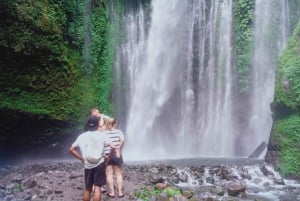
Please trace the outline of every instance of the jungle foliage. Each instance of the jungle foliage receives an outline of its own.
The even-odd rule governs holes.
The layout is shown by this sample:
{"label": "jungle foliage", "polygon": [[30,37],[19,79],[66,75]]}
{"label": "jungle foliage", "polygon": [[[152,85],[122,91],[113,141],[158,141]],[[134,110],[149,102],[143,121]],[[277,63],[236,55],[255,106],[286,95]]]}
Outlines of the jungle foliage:
{"label": "jungle foliage", "polygon": [[291,38],[289,39],[287,47],[279,59],[276,71],[275,94],[274,103],[275,107],[274,116],[275,121],[274,126],[275,137],[280,147],[280,160],[279,169],[286,175],[295,175],[300,176],[299,172],[300,166],[300,101],[300,32],[300,22],[299,22]]}
{"label": "jungle foliage", "polygon": [[96,106],[107,112],[111,112],[112,108],[110,103],[111,83],[112,47],[110,43],[109,36],[110,26],[108,18],[108,8],[102,0],[90,1],[92,9],[91,19],[93,45],[91,54],[93,58],[92,65],[94,70],[91,74],[83,67],[82,50],[84,43],[84,8],[83,1],[75,0],[2,0],[0,12],[1,19],[0,34],[0,49],[2,53],[0,57],[0,107],[47,116],[57,120],[64,120],[76,122],[82,122],[86,116],[89,108]]}
{"label": "jungle foliage", "polygon": [[234,44],[236,55],[236,62],[238,81],[239,88],[239,92],[243,94],[249,92],[250,76],[252,62],[253,52],[253,46],[254,40],[253,35],[254,5],[255,1],[251,0],[237,0],[235,5],[234,12],[234,29],[235,35],[234,40]]}
{"label": "jungle foliage", "polygon": [[288,1],[289,7],[289,15],[290,21],[289,19],[290,23],[289,25],[290,27],[290,31],[292,32],[296,28],[298,21],[299,23],[300,9],[300,5],[299,0],[290,0]]}
{"label": "jungle foliage", "polygon": [[298,114],[299,115],[294,115],[277,122],[275,128],[275,139],[279,142],[280,150],[281,150],[280,155],[280,162],[278,165],[278,167],[283,174],[283,175],[296,176],[300,176],[300,171],[299,173],[300,165],[300,115]]}

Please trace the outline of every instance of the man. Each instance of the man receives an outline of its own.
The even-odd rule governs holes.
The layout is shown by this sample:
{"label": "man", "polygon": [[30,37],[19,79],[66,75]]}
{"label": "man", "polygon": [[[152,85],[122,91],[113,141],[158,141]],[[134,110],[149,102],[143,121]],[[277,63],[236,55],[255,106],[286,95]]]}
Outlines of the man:
{"label": "man", "polygon": [[[84,163],[84,174],[85,190],[83,194],[83,201],[90,201],[91,197],[91,193],[94,185],[94,201],[101,201],[101,192],[100,187],[105,184],[102,182],[105,181],[105,166],[103,154],[104,152],[104,146],[108,144],[113,150],[115,148],[108,137],[100,133],[98,129],[99,125],[99,118],[96,116],[92,116],[88,119],[86,127],[88,131],[85,132],[78,136],[74,143],[72,145],[69,150],[75,157]],[[80,153],[78,150],[79,147]]]}
{"label": "man", "polygon": [[[106,122],[111,122],[112,120],[112,118],[104,114],[101,114],[99,109],[96,107],[95,107],[90,110],[90,117],[93,116],[94,116],[98,117],[99,121],[99,125],[98,130],[102,132],[106,130]],[[101,186],[101,192],[104,193],[106,192],[106,186],[105,188],[106,178],[103,178],[104,182],[103,181],[103,186]],[[85,126],[85,131],[89,130],[87,128],[87,122]]]}

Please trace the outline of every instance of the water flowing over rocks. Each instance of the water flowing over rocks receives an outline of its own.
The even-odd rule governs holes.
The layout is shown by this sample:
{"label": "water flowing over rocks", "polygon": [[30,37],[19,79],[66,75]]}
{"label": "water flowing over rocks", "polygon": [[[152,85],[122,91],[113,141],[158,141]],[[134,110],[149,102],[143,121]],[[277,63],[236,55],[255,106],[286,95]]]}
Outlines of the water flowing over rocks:
{"label": "water flowing over rocks", "polygon": [[[165,189],[172,188],[180,190],[181,195],[175,195],[169,198],[167,193],[163,192],[150,198],[150,201],[222,201],[220,200],[233,201],[243,200],[246,201],[272,201],[276,200],[281,201],[293,201],[300,200],[300,182],[290,180],[286,180],[270,167],[265,164],[246,166],[237,166],[223,165],[178,167],[167,165],[158,164],[140,165],[130,165],[126,164],[123,168],[125,198],[114,198],[117,200],[135,200],[142,201],[135,196],[139,189],[144,187],[149,189],[155,187],[159,189]],[[7,201],[33,200],[38,201],[62,201],[81,200],[84,188],[83,179],[83,165],[78,162],[62,162],[55,161],[51,162],[39,162],[17,165],[7,165],[0,168],[0,200]],[[103,194],[102,200],[112,200]]]}

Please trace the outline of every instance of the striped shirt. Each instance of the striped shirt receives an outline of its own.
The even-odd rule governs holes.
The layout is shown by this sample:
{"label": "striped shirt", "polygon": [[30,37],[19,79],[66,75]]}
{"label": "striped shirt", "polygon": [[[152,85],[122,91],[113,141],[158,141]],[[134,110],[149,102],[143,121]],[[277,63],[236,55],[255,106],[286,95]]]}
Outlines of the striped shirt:
{"label": "striped shirt", "polygon": [[[122,142],[124,139],[124,135],[122,131],[117,129],[112,129],[114,130],[107,130],[103,132],[103,134],[108,136],[110,140],[114,145],[116,150],[120,149],[121,140]],[[104,154],[109,154],[110,152],[110,148],[107,144],[104,149]]]}

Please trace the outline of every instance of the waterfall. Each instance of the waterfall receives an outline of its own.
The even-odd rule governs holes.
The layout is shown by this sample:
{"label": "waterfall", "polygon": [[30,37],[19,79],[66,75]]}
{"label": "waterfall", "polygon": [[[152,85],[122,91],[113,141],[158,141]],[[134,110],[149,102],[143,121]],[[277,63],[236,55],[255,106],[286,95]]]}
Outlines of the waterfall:
{"label": "waterfall", "polygon": [[[259,70],[261,51],[268,51],[264,49],[260,50],[262,40],[268,48],[273,42],[265,40],[257,30],[255,34],[256,39],[253,72],[252,104],[249,110],[253,118],[247,123],[249,131],[240,129],[235,112],[238,96],[235,89],[236,81],[236,72],[233,60],[232,35],[232,16],[233,4],[232,0],[213,1],[203,0],[184,1],[180,0],[152,0],[151,6],[139,6],[135,9],[128,9],[124,18],[124,30],[126,37],[125,41],[118,47],[114,69],[115,81],[114,99],[116,106],[117,118],[123,122],[122,127],[126,136],[126,145],[124,149],[124,157],[129,160],[154,159],[163,158],[212,157],[231,157],[248,156],[254,150],[256,145],[269,137],[272,120],[269,111],[269,105],[272,99],[274,84],[274,73],[275,59],[279,52],[269,56],[265,54],[265,59],[272,61],[268,66],[273,77],[265,83],[262,78],[266,76]],[[272,11],[272,6],[268,7],[257,0],[256,19],[256,27],[265,27],[260,22],[270,23],[265,19],[261,20],[258,14],[265,14]],[[286,42],[279,38],[277,45],[283,47]],[[262,85],[266,85],[264,91],[258,93]],[[237,146],[246,149],[238,152]],[[279,24],[286,24],[285,17]],[[266,97],[259,95],[261,93],[270,94]],[[283,8],[280,13],[288,12]],[[237,145],[237,141],[245,143]],[[259,121],[253,121],[257,117]],[[283,30],[281,36],[285,35]],[[247,133],[246,138],[243,132]],[[260,77],[256,78],[256,73]],[[262,82],[258,82],[259,78]]]}
{"label": "waterfall", "polygon": [[273,101],[273,97],[275,78],[275,73],[276,59],[285,47],[289,35],[288,30],[288,0],[278,0],[270,1],[256,0],[255,5],[255,44],[252,73],[251,102],[252,106],[251,111],[251,119],[249,123],[249,131],[247,140],[252,142],[254,148],[264,141],[268,142],[269,135],[271,131],[272,123],[271,102]]}
{"label": "waterfall", "polygon": [[82,51],[83,57],[83,66],[86,71],[86,72],[91,73],[92,69],[91,70],[92,66],[91,47],[91,18],[90,20],[91,12],[91,0],[85,0],[84,3],[84,38],[83,53]]}

